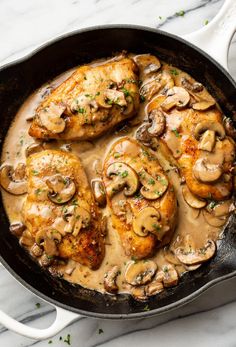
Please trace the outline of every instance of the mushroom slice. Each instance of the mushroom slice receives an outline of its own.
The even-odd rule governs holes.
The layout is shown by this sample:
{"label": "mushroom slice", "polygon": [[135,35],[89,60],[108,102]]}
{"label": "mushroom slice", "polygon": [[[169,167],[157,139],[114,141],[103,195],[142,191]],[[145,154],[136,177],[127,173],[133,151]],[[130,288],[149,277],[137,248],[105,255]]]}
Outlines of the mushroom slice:
{"label": "mushroom slice", "polygon": [[166,95],[167,95],[167,97],[163,103],[162,102],[161,106],[164,111],[168,111],[172,108],[175,107],[180,108],[184,108],[188,104],[190,100],[190,96],[189,94],[184,88],[180,87],[174,87],[170,89],[169,89]]}
{"label": "mushroom slice", "polygon": [[6,164],[1,167],[0,172],[0,182],[2,187],[8,192],[14,195],[21,195],[26,193],[27,191],[27,182],[25,178],[25,164],[21,163],[19,163],[15,169],[15,171],[12,166],[13,165]]}
{"label": "mushroom slice", "polygon": [[198,146],[199,149],[204,150],[209,152],[213,152],[212,151],[215,145],[215,132],[212,130],[208,130],[204,132]]}
{"label": "mushroom slice", "polygon": [[150,129],[150,123],[145,122],[137,129],[136,134],[136,139],[141,142],[146,146],[150,146],[151,144],[151,134],[149,134],[148,129],[149,127]]}
{"label": "mushroom slice", "polygon": [[222,166],[218,164],[212,164],[208,162],[206,158],[199,158],[195,163],[193,167],[193,171],[194,175],[198,181],[205,182],[214,182],[218,180],[221,176],[223,171],[222,168]]}
{"label": "mushroom slice", "polygon": [[28,229],[27,229],[23,231],[22,235],[19,240],[20,245],[28,247],[31,247],[34,243],[34,239],[32,235]]}
{"label": "mushroom slice", "polygon": [[9,229],[11,233],[15,235],[16,236],[21,236],[23,232],[26,228],[26,226],[21,222],[16,222],[11,224]]}
{"label": "mushroom slice", "polygon": [[107,272],[104,276],[104,286],[106,291],[112,294],[113,294],[117,293],[118,289],[119,289],[116,282],[117,277],[120,273],[119,267],[117,266],[113,266],[112,269]]}
{"label": "mushroom slice", "polygon": [[157,266],[155,262],[151,260],[144,260],[140,261],[134,262],[129,262],[126,268],[125,273],[125,278],[128,283],[134,286],[138,286],[146,284],[150,282],[155,274],[157,269]]}
{"label": "mushroom slice", "polygon": [[141,96],[142,96],[149,101],[150,101],[153,96],[159,92],[162,86],[161,79],[161,74],[157,74],[159,75],[150,78],[144,81],[144,82],[141,86],[140,91],[139,91]]}
{"label": "mushroom slice", "polygon": [[177,258],[184,264],[187,265],[194,265],[205,262],[212,258],[214,255],[216,251],[216,246],[214,241],[210,240],[208,240],[204,247],[194,250],[191,246],[189,249],[189,246],[184,248],[180,247],[176,249],[175,253]]}
{"label": "mushroom slice", "polygon": [[139,186],[139,182],[138,177],[135,171],[128,165],[122,162],[117,162],[110,164],[106,171],[106,176],[112,180],[110,184],[107,186],[106,191],[108,195],[108,196],[112,197],[114,195],[118,192],[124,189],[124,192],[125,196],[132,196],[137,190]]}
{"label": "mushroom slice", "polygon": [[40,152],[40,151],[44,150],[44,148],[42,144],[38,143],[33,143],[27,147],[25,151],[25,156],[28,157],[33,154],[36,153]]}
{"label": "mushroom slice", "polygon": [[216,217],[211,213],[210,213],[205,210],[203,210],[203,215],[206,222],[211,226],[216,227],[218,228],[223,226],[226,222],[227,218],[226,216],[219,218],[220,217]]}
{"label": "mushroom slice", "polygon": [[32,246],[30,251],[33,256],[38,257],[42,256],[43,253],[43,249],[36,243],[34,243],[33,246]]}
{"label": "mushroom slice", "polygon": [[72,199],[76,191],[76,187],[74,181],[69,177],[63,177],[63,176],[59,174],[55,174],[54,176],[49,177],[46,181],[46,183],[49,189],[48,196],[49,199],[53,202],[57,204],[63,204],[67,202]]}
{"label": "mushroom slice", "polygon": [[200,209],[206,206],[207,202],[198,198],[193,194],[192,193],[187,186],[188,185],[184,185],[182,189],[182,192],[184,199],[189,206],[196,209]]}
{"label": "mushroom slice", "polygon": [[65,120],[61,117],[66,108],[64,105],[51,103],[49,106],[39,111],[38,116],[41,122],[42,126],[43,126],[47,129],[53,133],[60,133],[64,131],[66,124]]}
{"label": "mushroom slice", "polygon": [[146,301],[148,299],[145,291],[145,287],[144,286],[140,286],[138,287],[132,287],[130,290],[130,292],[134,299],[138,301]]}
{"label": "mushroom slice", "polygon": [[142,54],[134,57],[134,60],[137,65],[138,65],[140,71],[141,69],[145,75],[156,72],[160,69],[161,65],[161,64],[158,58],[152,55],[148,54]]}
{"label": "mushroom slice", "polygon": [[164,287],[171,287],[177,285],[178,281],[178,274],[173,265],[168,264],[168,265],[163,266],[162,270],[164,275],[163,278],[163,283]]}
{"label": "mushroom slice", "polygon": [[198,269],[202,264],[197,264],[195,265],[184,265],[184,268],[188,271],[194,271]]}
{"label": "mushroom slice", "polygon": [[149,113],[148,117],[151,122],[151,125],[147,130],[150,136],[161,136],[163,133],[165,129],[166,123],[166,119],[163,112],[161,110],[155,109]]}
{"label": "mushroom slice", "polygon": [[73,236],[77,236],[81,229],[83,228],[87,228],[89,225],[91,220],[91,216],[89,212],[85,209],[81,207],[78,206],[76,209],[75,213],[76,213],[75,217],[76,221],[74,225],[73,232]]}
{"label": "mushroom slice", "polygon": [[138,213],[133,220],[133,229],[134,233],[142,237],[143,237],[147,236],[149,232],[154,234],[156,235],[160,231],[162,227],[159,223],[159,221],[161,217],[159,212],[153,207],[149,207],[144,208],[138,212]]}
{"label": "mushroom slice", "polygon": [[193,104],[192,107],[193,109],[199,111],[203,111],[207,110],[213,106],[215,105],[215,101],[213,100],[209,101],[205,100],[201,101],[200,101]]}
{"label": "mushroom slice", "polygon": [[151,282],[151,283],[146,286],[145,291],[147,296],[150,297],[148,296],[153,296],[158,294],[164,290],[164,287],[162,282],[156,281],[155,280]]}
{"label": "mushroom slice", "polygon": [[198,82],[191,83],[187,78],[183,77],[182,76],[181,81],[182,86],[188,90],[189,90],[196,93],[201,92],[204,88],[202,84]]}
{"label": "mushroom slice", "polygon": [[179,265],[181,264],[179,260],[176,257],[173,251],[169,249],[166,246],[164,249],[164,256],[166,260],[167,261],[172,264],[175,265]]}
{"label": "mushroom slice", "polygon": [[147,170],[142,169],[139,173],[140,181],[143,186],[140,190],[140,192],[144,198],[145,198],[149,200],[155,200],[161,197],[166,191],[168,187],[168,180],[166,176],[162,173],[158,173],[155,178],[150,175],[145,171]]}
{"label": "mushroom slice", "polygon": [[126,115],[130,115],[134,108],[134,104],[132,96],[128,95],[126,98],[126,100],[127,104],[122,112],[122,114]]}
{"label": "mushroom slice", "polygon": [[54,230],[52,230],[42,229],[37,232],[35,238],[36,243],[40,246],[43,246],[45,253],[49,256],[54,256],[58,255],[58,253],[57,244],[61,242],[61,235],[58,231]]}
{"label": "mushroom slice", "polygon": [[99,179],[95,179],[91,181],[92,187],[92,188],[94,196],[96,201],[100,207],[105,207],[106,205],[106,199],[105,188],[103,182]]}
{"label": "mushroom slice", "polygon": [[222,202],[217,202],[213,201],[209,203],[207,207],[207,211],[213,215],[215,217],[221,218],[222,217],[228,216],[230,212],[230,209],[232,205],[232,201],[231,200],[227,200]]}
{"label": "mushroom slice", "polygon": [[223,125],[218,122],[208,121],[203,121],[199,123],[198,123],[195,128],[194,131],[194,135],[197,140],[199,140],[200,136],[208,130],[214,131],[217,136],[221,139],[223,139],[225,136],[225,130],[223,126]]}

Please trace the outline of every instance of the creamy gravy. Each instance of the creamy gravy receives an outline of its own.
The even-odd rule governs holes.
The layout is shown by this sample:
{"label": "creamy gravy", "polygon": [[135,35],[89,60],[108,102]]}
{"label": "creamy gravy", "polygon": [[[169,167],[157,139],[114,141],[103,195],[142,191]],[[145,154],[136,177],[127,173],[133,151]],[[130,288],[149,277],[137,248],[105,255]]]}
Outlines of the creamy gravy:
{"label": "creamy gravy", "polygon": [[[124,275],[126,264],[130,259],[125,254],[120,242],[118,233],[112,227],[109,217],[110,213],[108,208],[104,208],[103,212],[108,218],[108,231],[106,239],[106,250],[104,259],[99,269],[94,271],[71,260],[65,265],[58,265],[58,269],[62,273],[63,278],[71,282],[80,284],[84,287],[104,292],[104,287],[103,283],[104,275],[110,268],[117,264],[121,272],[117,279],[117,283],[119,288],[119,292],[129,292],[129,287],[124,279]],[[183,236],[190,235],[193,239],[197,247],[203,247],[208,239],[216,241],[220,235],[220,228],[213,227],[207,224],[204,219],[201,212],[188,206],[184,200],[182,194],[181,179],[176,169],[174,159],[166,154],[161,145],[155,153],[174,186],[176,192],[178,203],[178,218],[176,230],[170,245],[170,250],[180,244]],[[45,148],[56,149],[60,149],[69,144],[73,153],[77,154],[81,160],[89,181],[99,176],[102,167],[103,159],[111,145],[114,141],[123,136],[134,136],[135,131],[142,121],[145,116],[145,110],[146,104],[144,101],[140,107],[139,114],[129,122],[129,126],[125,127],[119,131],[114,129],[97,140],[68,143],[68,141],[50,141],[45,144]],[[2,162],[6,162],[15,165],[20,162],[25,162],[25,150],[28,146],[36,141],[28,135],[28,131],[30,123],[27,118],[33,114],[46,93],[52,88],[54,88],[69,76],[74,70],[70,70],[56,78],[49,84],[43,86],[27,99],[18,112],[8,132],[4,145],[2,155]],[[22,220],[21,213],[22,206],[25,196],[13,196],[2,189],[3,201],[7,214],[11,223]],[[164,256],[164,249],[159,249],[153,259],[160,268],[168,263]],[[175,134],[169,134],[169,147],[178,149]],[[188,270],[181,265],[176,267],[180,275]],[[174,127],[179,121],[178,116],[173,121]],[[95,64],[102,64],[102,60]]]}

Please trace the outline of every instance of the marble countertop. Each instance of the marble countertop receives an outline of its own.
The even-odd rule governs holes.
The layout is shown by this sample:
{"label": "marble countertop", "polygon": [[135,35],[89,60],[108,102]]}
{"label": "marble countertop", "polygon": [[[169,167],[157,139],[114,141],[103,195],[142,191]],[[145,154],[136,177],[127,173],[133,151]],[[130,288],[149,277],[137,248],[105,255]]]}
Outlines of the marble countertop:
{"label": "marble countertop", "polygon": [[[215,15],[223,4],[223,0],[99,0],[0,0],[0,61],[1,65],[21,57],[52,38],[79,28],[101,24],[114,24],[119,23],[138,24],[161,29],[180,35],[193,31],[204,26],[206,21],[210,21]],[[50,345],[55,346],[68,346],[67,337],[69,333],[71,346],[76,347],[108,346],[113,347],[123,346],[148,347],[165,345],[169,347],[206,346],[225,347],[236,346],[236,278],[214,286],[193,302],[179,309],[154,318],[129,321],[108,321],[83,318],[73,323],[52,339],[44,341],[35,341],[15,334],[0,326],[0,346],[5,347],[35,346],[40,347]],[[2,267],[0,267],[1,284],[0,289],[0,308],[21,322],[40,328],[46,328],[53,322],[55,315],[54,308],[43,302],[25,289]],[[236,80],[236,36],[231,45],[229,55],[229,71]],[[184,10],[184,16],[176,16],[176,12]]]}

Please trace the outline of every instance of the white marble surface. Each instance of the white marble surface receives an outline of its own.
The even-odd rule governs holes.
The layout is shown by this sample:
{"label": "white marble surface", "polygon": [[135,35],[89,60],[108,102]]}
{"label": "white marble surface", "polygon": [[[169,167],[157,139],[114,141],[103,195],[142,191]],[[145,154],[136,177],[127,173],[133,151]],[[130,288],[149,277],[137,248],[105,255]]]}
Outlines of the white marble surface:
{"label": "white marble surface", "polygon": [[[120,23],[128,23],[139,24],[162,29],[179,35],[190,32],[203,26],[206,20],[211,20],[223,4],[223,0],[77,0],[0,0],[0,65],[4,64],[24,55],[45,42],[61,34],[80,28],[99,24]],[[71,334],[71,346],[76,347],[103,346],[115,347],[122,346],[148,347],[159,346],[177,347],[198,346],[204,347],[215,346],[229,347],[236,346],[236,278],[215,286],[189,305],[164,315],[149,319],[134,321],[107,321],[84,318],[72,324],[52,339],[51,346],[64,346],[69,345],[63,341],[67,334]],[[7,272],[4,268],[0,267],[1,284],[0,289],[0,308],[20,321],[35,327],[47,327],[53,321],[55,313],[52,307],[44,303],[17,283]],[[41,346],[48,346],[48,341],[34,341],[17,335],[0,326],[0,347]],[[236,79],[236,37],[230,47],[229,62],[229,69],[232,76]],[[185,16],[177,17],[174,13],[185,10]],[[36,308],[36,303],[41,303],[40,307]],[[103,331],[99,335],[99,328]],[[59,340],[60,335],[63,339]]]}

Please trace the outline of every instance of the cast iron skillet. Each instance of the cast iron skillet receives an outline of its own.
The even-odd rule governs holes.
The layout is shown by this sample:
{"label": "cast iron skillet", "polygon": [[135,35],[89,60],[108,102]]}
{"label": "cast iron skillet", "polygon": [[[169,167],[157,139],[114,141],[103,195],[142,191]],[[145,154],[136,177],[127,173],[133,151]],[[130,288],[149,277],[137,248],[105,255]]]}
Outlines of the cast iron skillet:
{"label": "cast iron skillet", "polygon": [[[117,25],[81,30],[53,41],[25,59],[7,66],[0,71],[0,97],[1,125],[0,130],[1,146],[9,127],[18,109],[30,94],[47,81],[61,73],[75,66],[86,63],[98,58],[108,57],[117,52],[124,50],[135,53],[152,53],[167,62],[187,72],[206,86],[219,103],[225,114],[231,116],[236,110],[236,84],[227,72],[215,61],[200,50],[181,39],[169,34],[156,30],[135,26]],[[112,319],[125,318],[137,318],[151,316],[179,306],[191,300],[200,294],[203,290],[217,282],[236,275],[236,237],[235,232],[236,218],[232,216],[224,231],[224,238],[220,241],[218,251],[215,258],[195,271],[184,275],[178,286],[166,290],[157,297],[151,297],[148,301],[149,311],[145,311],[146,303],[138,302],[128,295],[113,296],[96,292],[72,285],[63,280],[53,278],[35,263],[24,249],[18,244],[18,240],[9,233],[9,223],[1,200],[0,202],[1,226],[0,260],[8,270],[17,280],[34,293],[43,299],[57,306],[86,316]]]}

